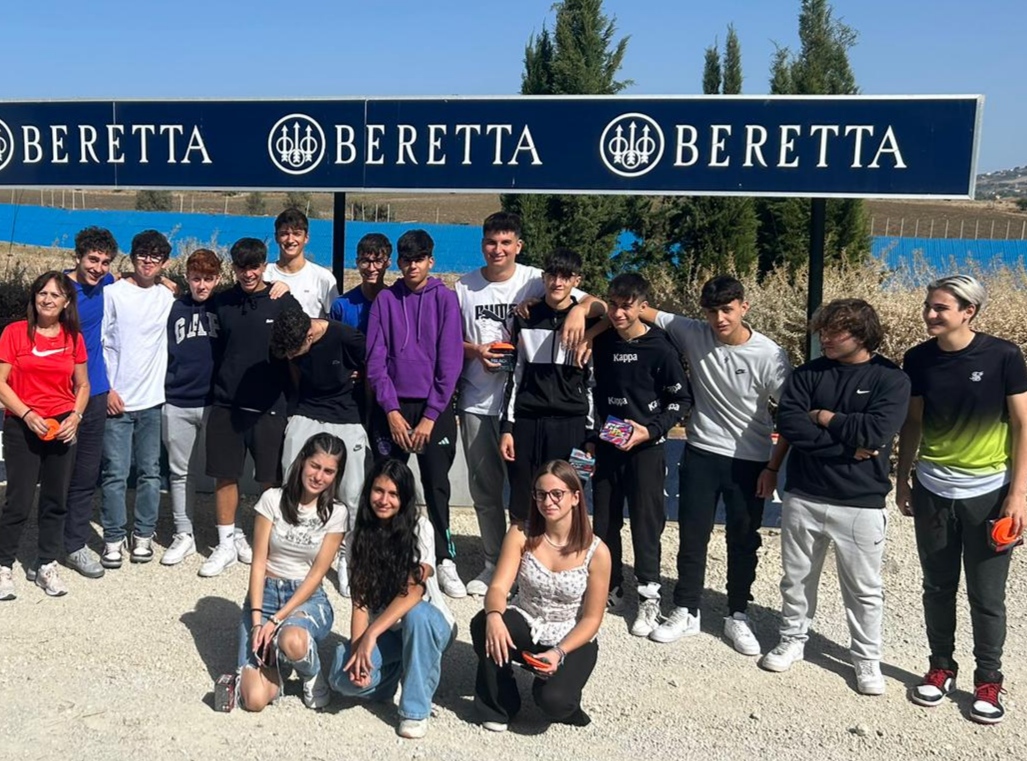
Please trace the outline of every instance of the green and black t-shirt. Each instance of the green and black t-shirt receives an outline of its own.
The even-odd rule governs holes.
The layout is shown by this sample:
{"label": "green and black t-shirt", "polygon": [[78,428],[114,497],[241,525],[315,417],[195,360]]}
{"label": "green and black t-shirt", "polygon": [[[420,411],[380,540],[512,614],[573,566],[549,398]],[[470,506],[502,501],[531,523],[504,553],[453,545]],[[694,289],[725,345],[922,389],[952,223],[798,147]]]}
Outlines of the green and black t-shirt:
{"label": "green and black t-shirt", "polygon": [[923,398],[922,438],[919,453],[918,475],[939,476],[947,481],[949,476],[988,480],[1006,472],[1010,458],[1011,446],[1007,397],[1027,392],[1027,366],[1020,350],[1014,343],[983,333],[975,333],[969,345],[960,351],[950,352],[941,350],[935,338],[911,348],[905,355],[903,366],[911,381],[911,396]]}

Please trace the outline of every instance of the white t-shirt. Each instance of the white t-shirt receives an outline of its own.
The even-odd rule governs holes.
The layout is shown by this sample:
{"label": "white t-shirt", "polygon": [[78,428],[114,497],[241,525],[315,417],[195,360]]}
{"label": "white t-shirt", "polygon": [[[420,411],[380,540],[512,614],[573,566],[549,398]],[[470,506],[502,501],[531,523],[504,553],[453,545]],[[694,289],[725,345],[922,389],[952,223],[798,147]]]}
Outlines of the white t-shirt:
{"label": "white t-shirt", "polygon": [[139,411],[163,404],[165,400],[165,380],[168,359],[167,340],[167,322],[175,297],[168,288],[158,284],[143,289],[126,277],[104,288],[104,310],[101,328],[101,342],[110,387],[122,397],[127,412]]}
{"label": "white t-shirt", "polygon": [[[421,564],[430,566],[434,572],[425,582],[426,591],[422,599],[436,607],[442,614],[451,627],[455,622],[455,618],[449,608],[441,591],[437,578],[435,556],[434,530],[428,518],[422,514],[418,519],[415,531],[417,535]],[[352,549],[351,544],[347,541],[346,546],[347,563],[352,563],[351,553]],[[379,615],[381,611],[372,611],[369,615],[371,622]],[[390,628],[397,631],[402,625],[402,619]]]}
{"label": "white t-shirt", "polygon": [[264,277],[265,282],[284,282],[289,286],[291,294],[296,298],[305,312],[313,319],[325,317],[329,314],[333,302],[339,296],[335,276],[327,269],[308,260],[297,273],[288,273],[278,268],[277,264],[272,263],[265,268]]}
{"label": "white t-shirt", "polygon": [[773,422],[768,409],[768,400],[780,398],[781,390],[792,369],[786,351],[755,329],[744,344],[733,346],[719,342],[706,321],[658,311],[656,324],[665,330],[688,361],[694,401],[687,427],[688,444],[709,452],[750,461],[769,460]]}
{"label": "white t-shirt", "polygon": [[282,488],[270,488],[262,494],[255,506],[256,513],[270,520],[272,524],[266,568],[270,575],[283,579],[300,580],[306,577],[320,550],[326,534],[344,533],[347,526],[347,509],[342,503],[336,502],[327,522],[323,524],[317,514],[316,503],[298,506],[298,522],[295,526],[286,521],[281,511]]}
{"label": "white t-shirt", "polygon": [[[541,269],[516,263],[513,275],[505,281],[493,282],[485,279],[482,268],[476,269],[460,278],[455,287],[460,308],[465,341],[477,344],[509,341],[513,312],[516,306],[528,298],[544,299],[545,293]],[[487,372],[478,359],[467,359],[464,365],[458,388],[458,410],[483,415],[500,416],[505,386],[508,378],[508,372]],[[579,301],[587,295],[576,288],[572,293]]]}

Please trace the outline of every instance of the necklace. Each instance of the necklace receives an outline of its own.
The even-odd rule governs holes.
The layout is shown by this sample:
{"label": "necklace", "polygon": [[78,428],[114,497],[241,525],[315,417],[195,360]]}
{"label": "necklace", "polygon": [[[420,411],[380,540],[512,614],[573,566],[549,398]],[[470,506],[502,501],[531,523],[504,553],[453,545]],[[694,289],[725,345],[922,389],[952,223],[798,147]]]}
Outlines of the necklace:
{"label": "necklace", "polygon": [[562,544],[558,544],[551,539],[548,534],[544,532],[543,537],[548,544],[554,548],[559,549],[563,549],[567,547],[569,543],[569,541]]}

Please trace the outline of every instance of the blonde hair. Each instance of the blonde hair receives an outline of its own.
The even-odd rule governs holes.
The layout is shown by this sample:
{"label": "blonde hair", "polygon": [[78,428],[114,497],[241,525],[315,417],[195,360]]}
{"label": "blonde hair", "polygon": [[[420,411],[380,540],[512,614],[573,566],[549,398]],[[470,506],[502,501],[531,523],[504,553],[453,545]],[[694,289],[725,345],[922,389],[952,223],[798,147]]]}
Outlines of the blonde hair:
{"label": "blonde hair", "polygon": [[944,290],[956,299],[961,309],[965,310],[972,305],[976,308],[971,320],[982,311],[987,301],[987,291],[984,285],[971,276],[961,274],[939,278],[933,281],[927,286],[928,293],[937,290]]}

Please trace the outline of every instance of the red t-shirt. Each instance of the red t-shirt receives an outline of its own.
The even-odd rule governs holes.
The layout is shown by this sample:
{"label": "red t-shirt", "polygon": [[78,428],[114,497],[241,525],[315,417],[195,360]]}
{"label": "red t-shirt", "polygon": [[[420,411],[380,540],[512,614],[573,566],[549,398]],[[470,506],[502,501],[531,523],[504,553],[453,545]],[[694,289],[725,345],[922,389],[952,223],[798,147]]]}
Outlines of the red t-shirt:
{"label": "red t-shirt", "polygon": [[22,402],[44,417],[52,417],[71,411],[74,407],[73,373],[75,365],[86,363],[87,353],[81,332],[72,345],[69,336],[62,326],[58,335],[52,338],[41,335],[37,331],[33,340],[28,339],[27,322],[23,320],[8,325],[0,336],[0,362],[9,364],[11,368],[7,383]]}

